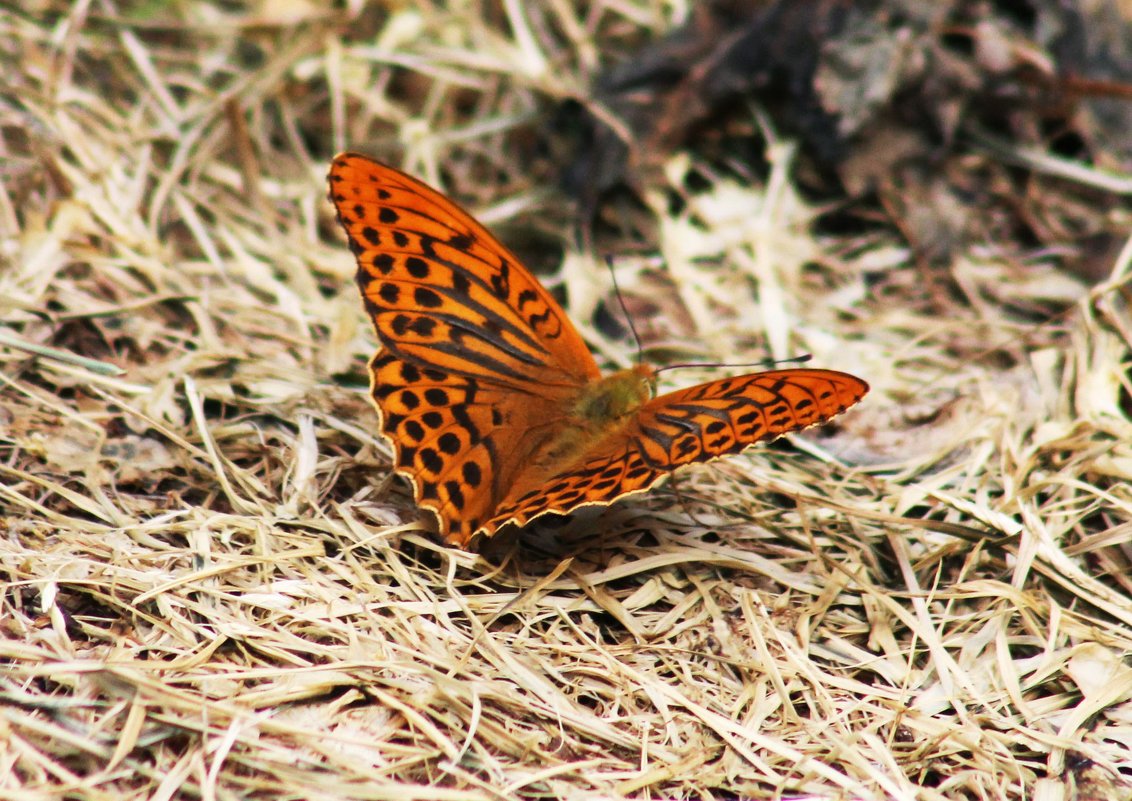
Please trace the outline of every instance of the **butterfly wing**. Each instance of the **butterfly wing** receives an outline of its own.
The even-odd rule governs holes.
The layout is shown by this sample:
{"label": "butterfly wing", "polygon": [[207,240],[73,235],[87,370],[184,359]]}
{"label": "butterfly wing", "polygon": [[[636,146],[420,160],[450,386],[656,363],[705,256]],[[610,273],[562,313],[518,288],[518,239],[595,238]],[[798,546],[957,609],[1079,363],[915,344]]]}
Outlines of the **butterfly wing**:
{"label": "butterfly wing", "polygon": [[537,476],[518,481],[482,530],[489,534],[506,523],[524,524],[546,512],[565,513],[582,506],[608,504],[621,497],[646,490],[681,465],[710,460],[746,449],[750,444],[825,423],[861,400],[869,389],[867,383],[852,375],[828,370],[794,369],[765,372],[717,380],[669,393],[649,401],[627,420],[624,426],[596,442],[571,464],[550,476]]}
{"label": "butterfly wing", "polygon": [[370,362],[371,393],[379,414],[381,431],[395,449],[395,470],[410,479],[418,505],[435,513],[445,541],[464,547],[510,489],[525,466],[566,417],[569,401],[581,388],[601,376],[595,360],[557,302],[500,242],[452,201],[408,175],[363,156],[347,153],[334,158],[329,176],[329,194],[358,263],[357,282],[383,348]]}
{"label": "butterfly wing", "polygon": [[358,263],[357,281],[380,340],[393,355],[405,361],[529,392],[546,392],[548,387],[577,387],[601,376],[595,360],[557,302],[496,238],[448,198],[406,174],[361,155],[346,152],[334,158],[329,175],[330,196]]}
{"label": "butterfly wing", "polygon": [[561,413],[553,402],[535,395],[516,405],[514,391],[456,374],[416,365],[399,359],[385,347],[371,359],[372,395],[379,413],[381,432],[393,445],[396,471],[410,480],[418,506],[434,513],[447,543],[465,547],[494,511],[521,471],[529,464],[529,457],[553,431],[555,417]]}

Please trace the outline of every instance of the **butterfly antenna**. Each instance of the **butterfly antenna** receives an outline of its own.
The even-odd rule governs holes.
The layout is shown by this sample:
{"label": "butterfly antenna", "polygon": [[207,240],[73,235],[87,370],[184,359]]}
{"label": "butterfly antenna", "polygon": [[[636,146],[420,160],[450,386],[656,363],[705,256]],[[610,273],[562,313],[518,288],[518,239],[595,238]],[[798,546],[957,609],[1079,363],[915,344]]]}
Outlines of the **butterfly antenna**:
{"label": "butterfly antenna", "polygon": [[724,367],[729,368],[749,368],[753,367],[772,368],[777,365],[790,364],[800,364],[808,362],[812,359],[812,354],[806,354],[788,359],[774,360],[763,360],[758,362],[733,364],[727,363],[679,363],[666,365],[654,368],[656,373],[671,369],[684,368]]}
{"label": "butterfly antenna", "polygon": [[637,347],[638,355],[638,364],[643,364],[643,349],[640,337],[636,329],[631,316],[628,310],[618,284],[613,263],[613,257],[608,254],[605,257],[618,302],[621,308],[626,322],[631,332]]}

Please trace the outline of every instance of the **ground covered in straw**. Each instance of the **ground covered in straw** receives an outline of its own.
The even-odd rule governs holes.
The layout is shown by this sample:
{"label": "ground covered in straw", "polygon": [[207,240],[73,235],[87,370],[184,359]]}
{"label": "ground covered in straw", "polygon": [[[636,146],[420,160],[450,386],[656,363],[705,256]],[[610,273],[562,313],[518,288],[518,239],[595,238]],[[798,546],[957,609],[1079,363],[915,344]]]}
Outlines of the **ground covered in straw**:
{"label": "ground covered in straw", "polygon": [[[976,240],[929,264],[888,224],[821,231],[816,203],[795,188],[798,148],[752,107],[749,122],[768,159],[759,178],[707,167],[694,148],[673,149],[637,188],[641,203],[620,195],[581,239],[551,170],[549,108],[585,93],[611,42],[641,44],[676,25],[673,4],[640,0],[607,4],[404,4],[334,9],[294,2],[142,4],[32,2],[0,12],[0,245],[0,796],[24,798],[720,798],[1132,798],[1132,593],[1129,246],[1115,247],[1092,281],[1070,271],[1074,249]],[[324,195],[329,157],[347,147],[388,160],[451,192],[510,243],[557,293],[606,367],[631,365],[636,349],[618,322],[606,253],[651,361],[743,362],[799,356],[867,378],[873,392],[833,427],[681,473],[675,482],[599,513],[499,539],[482,556],[441,547],[422,526],[366,398],[365,362],[376,346],[353,284],[354,265]],[[720,374],[703,367],[662,374],[671,388]],[[1055,179],[1076,186],[1095,174],[1076,164]],[[1110,171],[1096,196],[1129,193]],[[999,142],[998,159],[1043,165]]]}

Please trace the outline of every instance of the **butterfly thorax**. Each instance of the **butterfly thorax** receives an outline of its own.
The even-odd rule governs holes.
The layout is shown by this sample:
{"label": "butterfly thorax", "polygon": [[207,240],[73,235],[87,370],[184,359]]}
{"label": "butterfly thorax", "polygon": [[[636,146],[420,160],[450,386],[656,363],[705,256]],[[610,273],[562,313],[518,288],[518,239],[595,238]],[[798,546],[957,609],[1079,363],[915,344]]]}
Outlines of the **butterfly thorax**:
{"label": "butterfly thorax", "polygon": [[634,413],[640,406],[655,394],[655,371],[651,367],[641,365],[604,376],[598,381],[587,385],[580,390],[573,406],[573,417],[585,426],[594,426],[600,429]]}
{"label": "butterfly thorax", "polygon": [[608,435],[620,431],[637,410],[655,394],[655,373],[651,367],[639,366],[606,376],[579,389],[570,407],[571,413],[564,419],[555,423],[554,429],[538,452],[534,463],[541,467],[560,467],[568,463],[584,449]]}

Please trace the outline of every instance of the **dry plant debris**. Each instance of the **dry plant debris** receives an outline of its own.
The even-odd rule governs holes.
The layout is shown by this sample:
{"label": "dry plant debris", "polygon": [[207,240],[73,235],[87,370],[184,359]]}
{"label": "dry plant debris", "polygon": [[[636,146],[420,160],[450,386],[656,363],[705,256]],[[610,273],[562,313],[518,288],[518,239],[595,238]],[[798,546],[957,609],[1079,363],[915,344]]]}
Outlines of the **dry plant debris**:
{"label": "dry plant debris", "polygon": [[403,484],[386,481],[390,461],[365,398],[363,366],[374,346],[353,285],[353,266],[323,194],[328,158],[346,146],[374,153],[448,189],[528,259],[560,294],[601,360],[630,364],[633,346],[612,336],[610,278],[594,253],[574,251],[567,218],[554,214],[538,124],[552,104],[584,95],[603,62],[680,24],[669,3],[631,0],[601,4],[353,3],[338,9],[308,2],[127,4],[34,1],[0,10],[0,398],[0,796],[24,798],[548,798],[1127,799],[1132,797],[1132,450],[1128,241],[1109,251],[1104,270],[1086,281],[1068,265],[1077,231],[1056,224],[1091,208],[1128,227],[1127,160],[1097,166],[1000,140],[983,156],[1040,174],[1082,205],[1068,210],[1032,195],[1046,239],[970,238],[929,265],[885,219],[834,234],[816,223],[827,210],[796,189],[797,148],[765,119],[766,180],[743,180],[687,149],[663,161],[663,180],[642,188],[645,206],[624,206],[614,270],[630,309],[641,313],[649,356],[734,362],[802,354],[869,379],[874,394],[834,430],[683,474],[667,489],[555,530],[543,526],[483,557],[441,547],[421,530]]}

